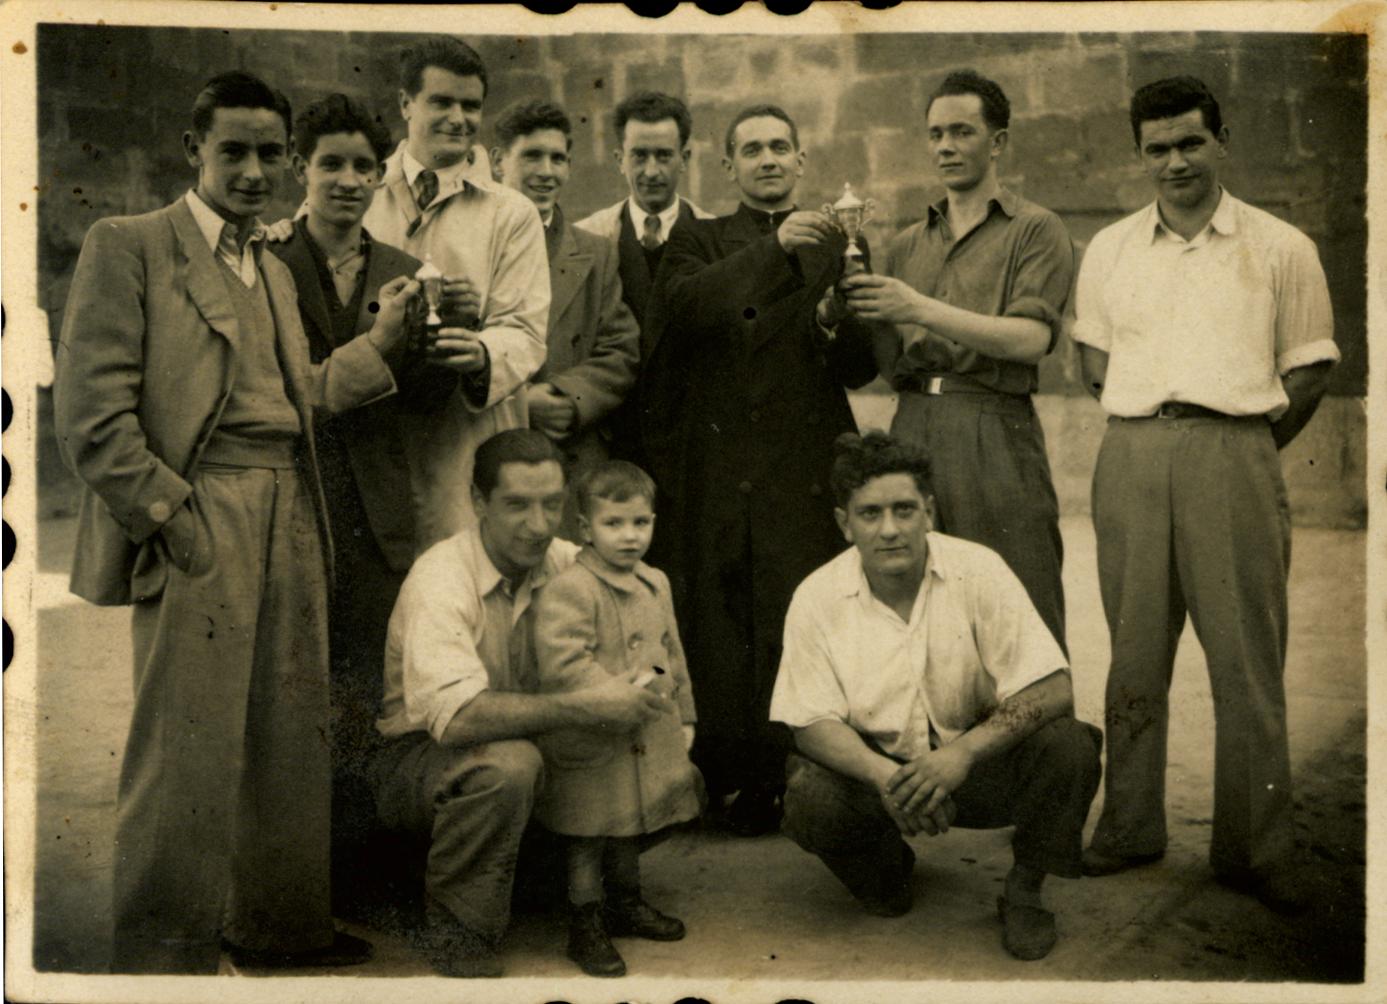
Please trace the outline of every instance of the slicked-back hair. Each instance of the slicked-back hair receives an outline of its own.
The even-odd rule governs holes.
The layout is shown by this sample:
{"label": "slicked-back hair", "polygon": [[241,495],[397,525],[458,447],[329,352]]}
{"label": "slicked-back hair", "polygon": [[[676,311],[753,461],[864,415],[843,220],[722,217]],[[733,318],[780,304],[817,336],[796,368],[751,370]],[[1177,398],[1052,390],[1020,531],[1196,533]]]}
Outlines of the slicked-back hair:
{"label": "slicked-back hair", "polygon": [[690,142],[692,128],[692,117],[684,102],[669,94],[653,91],[641,91],[630,96],[618,104],[613,114],[614,133],[620,146],[624,143],[625,125],[632,120],[648,123],[656,123],[672,118],[677,126],[681,150]]}
{"label": "slicked-back hair", "polygon": [[1219,104],[1210,90],[1202,80],[1192,76],[1182,75],[1154,81],[1138,89],[1133,96],[1130,108],[1130,118],[1134,141],[1139,146],[1141,142],[1141,126],[1143,122],[1176,117],[1196,108],[1201,112],[1204,125],[1216,137],[1223,127]]}
{"label": "slicked-back hair", "polygon": [[488,88],[486,67],[479,54],[471,46],[457,38],[446,35],[434,35],[401,49],[399,85],[411,98],[419,93],[426,68],[432,65],[461,77],[476,76],[481,81],[484,98]]}
{"label": "slicked-back hair", "polygon": [[935,100],[942,97],[973,94],[979,97],[984,121],[990,130],[996,132],[1009,128],[1011,105],[1001,86],[971,69],[964,69],[948,74],[938,88],[931,94],[926,109],[926,117]]}
{"label": "slicked-back hair", "polygon": [[211,130],[216,108],[263,108],[276,112],[284,121],[286,144],[292,133],[292,115],[290,103],[284,94],[272,88],[257,76],[241,71],[232,71],[214,76],[204,86],[197,96],[192,107],[191,120],[192,131],[201,140]]}
{"label": "slicked-back hair", "polygon": [[485,499],[489,499],[499,480],[500,468],[507,463],[538,464],[553,460],[563,469],[563,455],[555,443],[545,434],[537,429],[519,428],[500,431],[479,445],[475,453],[472,483]]}
{"label": "slicked-back hair", "polygon": [[922,496],[927,499],[932,496],[931,465],[928,456],[916,446],[895,438],[879,430],[869,430],[865,434],[843,433],[834,442],[834,458],[830,481],[836,504],[840,509],[846,509],[853,494],[873,479],[892,474],[907,474],[912,477]]}
{"label": "slicked-back hair", "polygon": [[725,152],[729,158],[733,157],[735,132],[740,124],[750,119],[760,117],[773,117],[785,122],[789,127],[792,144],[799,149],[799,138],[796,124],[786,111],[777,105],[769,104],[758,104],[744,108],[738,112],[729,125],[725,135]]}
{"label": "slicked-back hair", "polygon": [[640,467],[627,461],[608,460],[584,473],[579,479],[575,487],[577,510],[581,515],[591,518],[594,501],[600,499],[621,503],[637,497],[647,499],[653,510],[657,488],[652,478]]}
{"label": "slicked-back hair", "polygon": [[328,135],[361,133],[366,139],[377,159],[382,165],[393,149],[393,141],[389,132],[380,121],[372,116],[357,102],[342,93],[333,93],[311,104],[299,114],[294,131],[295,151],[306,160],[310,160],[319,139]]}
{"label": "slicked-back hair", "polygon": [[572,143],[572,129],[570,119],[561,107],[551,102],[542,100],[529,100],[515,103],[509,106],[496,121],[494,127],[495,143],[504,151],[508,151],[515,141],[519,138],[541,130],[558,130],[564,134],[570,148]]}

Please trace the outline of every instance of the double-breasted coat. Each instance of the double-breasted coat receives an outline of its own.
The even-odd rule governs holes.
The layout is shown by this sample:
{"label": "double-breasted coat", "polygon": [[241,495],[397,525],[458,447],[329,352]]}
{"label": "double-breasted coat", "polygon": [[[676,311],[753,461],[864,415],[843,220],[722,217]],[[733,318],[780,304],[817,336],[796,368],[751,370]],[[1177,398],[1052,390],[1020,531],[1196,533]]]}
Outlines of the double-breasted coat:
{"label": "double-breasted coat", "polygon": [[814,320],[818,299],[841,274],[842,238],[789,255],[779,246],[772,217],[743,206],[734,215],[708,220],[683,220],[673,229],[660,269],[648,323],[656,325],[656,338],[639,387],[643,445],[662,499],[655,561],[669,571],[701,719],[695,759],[714,791],[777,785],[784,758],[764,742],[771,691],[778,665],[784,615],[797,583],[845,546],[833,518],[829,480],[834,439],[856,427],[844,388],[865,385],[877,375],[869,339],[859,328],[829,339]]}
{"label": "double-breasted coat", "polygon": [[666,576],[642,562],[631,572],[620,572],[605,564],[589,547],[580,552],[575,563],[548,584],[537,602],[534,637],[542,692],[571,691],[632,670],[655,670],[658,678],[651,686],[675,700],[679,714],[666,714],[629,735],[607,735],[592,730],[564,729],[539,737],[549,773],[535,810],[537,820],[556,833],[580,836],[626,836],[649,833],[695,817],[700,810],[700,780],[685,751],[680,724],[695,721],[694,704]]}

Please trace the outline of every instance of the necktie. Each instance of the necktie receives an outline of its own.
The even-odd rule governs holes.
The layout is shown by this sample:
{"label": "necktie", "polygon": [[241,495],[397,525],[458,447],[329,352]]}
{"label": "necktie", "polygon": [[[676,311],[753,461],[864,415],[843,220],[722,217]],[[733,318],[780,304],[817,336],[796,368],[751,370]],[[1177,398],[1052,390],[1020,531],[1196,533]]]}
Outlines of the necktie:
{"label": "necktie", "polygon": [[641,244],[648,251],[655,251],[660,247],[661,219],[656,215],[647,215],[644,221],[643,234],[641,238]]}
{"label": "necktie", "polygon": [[417,177],[417,200],[420,211],[425,210],[437,196],[439,188],[438,175],[430,169],[423,169]]}

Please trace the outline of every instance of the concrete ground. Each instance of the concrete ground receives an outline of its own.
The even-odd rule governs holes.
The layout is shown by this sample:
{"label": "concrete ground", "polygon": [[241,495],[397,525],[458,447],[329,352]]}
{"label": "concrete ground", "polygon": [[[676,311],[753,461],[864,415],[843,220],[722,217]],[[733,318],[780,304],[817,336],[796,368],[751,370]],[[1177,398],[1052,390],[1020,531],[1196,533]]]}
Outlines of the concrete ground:
{"label": "concrete ground", "polygon": [[[903,989],[856,981],[986,980],[1097,981],[1264,981],[1355,982],[1363,979],[1365,770],[1364,537],[1358,532],[1304,529],[1295,531],[1291,587],[1290,655],[1286,680],[1299,831],[1313,866],[1314,905],[1307,916],[1289,921],[1214,883],[1206,863],[1211,821],[1212,707],[1203,658],[1191,631],[1183,639],[1173,682],[1168,782],[1169,852],[1157,865],[1101,880],[1050,881],[1046,895],[1059,920],[1060,942],[1047,960],[1017,963],[1001,947],[994,902],[1009,862],[1008,831],[953,831],[939,838],[917,838],[916,906],[894,921],[865,915],[822,865],[779,835],[747,840],[703,831],[680,833],[646,855],[643,868],[650,900],[686,921],[690,936],[680,943],[621,942],[632,977],[617,982],[575,978],[576,969],[563,955],[565,927],[558,913],[519,915],[503,948],[508,981],[461,984],[435,979],[399,935],[353,928],[376,942],[376,960],[321,982],[224,980],[182,985],[174,999],[209,999],[252,984],[255,998],[373,1000],[386,993],[456,1000],[674,1000],[692,992],[710,999],[899,999]],[[64,574],[73,533],[70,519],[51,519],[39,533],[38,682],[33,718],[37,751],[34,964],[40,971],[100,973],[109,959],[109,882],[116,774],[130,707],[128,610],[92,608],[67,595]],[[1087,518],[1067,518],[1065,579],[1078,716],[1100,724],[1109,645],[1098,596],[1093,530]],[[1252,989],[1206,987],[1208,1000],[1249,1000]],[[54,999],[87,999],[81,982]],[[417,982],[378,984],[372,977],[421,977]],[[1049,989],[1073,1000],[1082,996],[1073,984]],[[11,884],[11,905],[28,891]],[[125,999],[154,999],[133,988]],[[775,981],[753,992],[750,980]]]}

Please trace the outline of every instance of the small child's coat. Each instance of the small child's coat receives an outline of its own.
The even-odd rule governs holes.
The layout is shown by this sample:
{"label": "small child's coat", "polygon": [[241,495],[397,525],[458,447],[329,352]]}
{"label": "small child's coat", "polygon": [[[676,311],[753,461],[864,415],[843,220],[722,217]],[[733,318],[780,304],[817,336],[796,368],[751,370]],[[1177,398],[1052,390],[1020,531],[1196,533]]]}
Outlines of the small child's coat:
{"label": "small child's coat", "polygon": [[553,832],[574,836],[630,836],[651,832],[698,816],[702,794],[702,779],[687,756],[680,724],[695,721],[694,703],[666,575],[642,562],[631,572],[620,572],[607,565],[587,546],[570,567],[546,585],[536,605],[535,638],[541,691],[572,691],[628,671],[660,667],[665,671],[651,688],[672,697],[679,709],[626,735],[605,735],[595,730],[563,729],[538,738],[545,757],[547,776],[535,809],[536,818]]}

